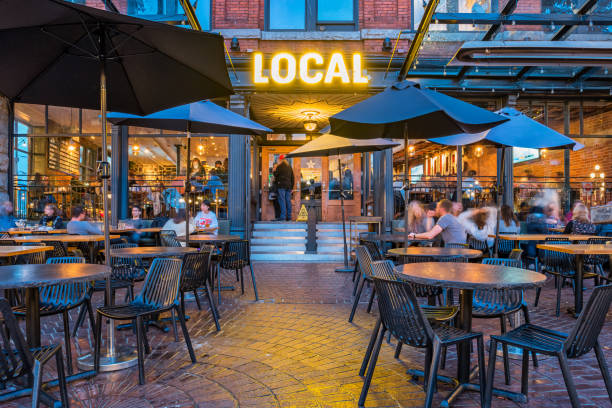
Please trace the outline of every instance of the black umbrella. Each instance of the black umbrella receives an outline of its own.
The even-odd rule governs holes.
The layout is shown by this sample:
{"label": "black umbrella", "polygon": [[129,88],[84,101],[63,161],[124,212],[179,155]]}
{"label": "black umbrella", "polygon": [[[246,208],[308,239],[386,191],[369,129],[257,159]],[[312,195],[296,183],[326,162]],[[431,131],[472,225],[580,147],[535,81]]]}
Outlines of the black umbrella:
{"label": "black umbrella", "polygon": [[[344,137],[364,139],[381,138],[404,139],[405,155],[405,184],[403,188],[406,192],[405,203],[405,223],[407,227],[407,209],[409,196],[408,167],[408,154],[407,147],[409,139],[426,139],[462,133],[475,133],[484,131],[504,122],[508,119],[487,110],[435,91],[420,87],[416,82],[402,81],[389,87],[382,92],[352,106],[330,117],[330,133]],[[407,243],[408,231],[406,227],[405,234]]]}
{"label": "black umbrella", "polygon": [[329,134],[325,134],[305,144],[287,155],[287,157],[299,157],[338,156],[339,186],[339,193],[341,204],[341,209],[343,236],[344,266],[335,270],[338,272],[352,272],[348,263],[348,253],[345,224],[344,197],[341,162],[340,154],[350,154],[384,150],[400,145],[389,140],[383,139],[374,139],[368,140],[350,139]]}
{"label": "black umbrella", "polygon": [[[110,109],[140,114],[147,114],[169,107],[208,98],[232,94],[232,89],[225,63],[222,36],[183,29],[58,0],[1,0],[0,8],[0,92],[14,102],[32,103],[96,109],[101,109],[102,157],[97,173],[103,180],[103,202],[106,263],[110,262],[109,224],[107,191],[111,165],[107,162],[106,121],[107,105]],[[114,349],[114,331],[109,324],[109,355],[101,365],[102,371],[126,367],[126,362]],[[110,280],[108,280],[107,293],[110,297]]]}
{"label": "black umbrella", "polygon": [[[108,119],[112,124],[135,126],[187,132],[187,173],[186,178],[187,182],[186,191],[190,191],[189,183],[191,170],[190,162],[191,138],[191,133],[219,133],[252,135],[250,134],[264,135],[272,132],[272,130],[236,113],[222,107],[210,101],[202,101],[166,109],[146,116],[140,116],[121,113],[109,113]],[[186,244],[189,245],[189,204],[187,199],[186,208]]]}

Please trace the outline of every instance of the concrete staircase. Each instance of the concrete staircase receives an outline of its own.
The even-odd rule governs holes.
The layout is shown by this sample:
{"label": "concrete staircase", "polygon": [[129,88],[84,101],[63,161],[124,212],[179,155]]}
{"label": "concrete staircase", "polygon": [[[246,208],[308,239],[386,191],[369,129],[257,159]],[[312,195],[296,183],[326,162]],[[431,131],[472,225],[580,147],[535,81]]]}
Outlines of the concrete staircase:
{"label": "concrete staircase", "polygon": [[[271,261],[302,262],[306,261],[315,262],[343,262],[342,223],[317,223],[317,254],[306,254],[307,226],[305,222],[256,222],[253,227],[251,241],[251,259],[255,261]],[[359,231],[367,231],[367,225],[359,225]],[[347,226],[347,239],[348,237],[348,224]]]}

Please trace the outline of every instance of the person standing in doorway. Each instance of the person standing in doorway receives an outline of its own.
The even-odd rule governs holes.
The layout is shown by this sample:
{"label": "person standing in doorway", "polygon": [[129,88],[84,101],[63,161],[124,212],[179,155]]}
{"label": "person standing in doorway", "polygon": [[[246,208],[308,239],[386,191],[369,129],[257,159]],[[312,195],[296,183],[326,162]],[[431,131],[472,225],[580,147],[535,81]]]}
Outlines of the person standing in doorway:
{"label": "person standing in doorway", "polygon": [[294,186],[294,174],[290,165],[283,154],[279,157],[280,161],[273,174],[277,188],[277,197],[280,207],[280,221],[291,221],[291,212],[292,208],[291,199],[291,193]]}

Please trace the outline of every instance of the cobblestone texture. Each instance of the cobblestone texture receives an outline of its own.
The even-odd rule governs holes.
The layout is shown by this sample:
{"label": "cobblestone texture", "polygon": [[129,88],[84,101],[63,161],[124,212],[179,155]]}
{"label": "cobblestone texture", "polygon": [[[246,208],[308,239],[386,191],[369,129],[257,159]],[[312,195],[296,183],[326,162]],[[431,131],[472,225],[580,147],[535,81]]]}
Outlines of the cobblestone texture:
{"label": "cobblestone texture", "polygon": [[[153,349],[145,363],[147,385],[139,386],[136,368],[99,375],[91,380],[69,384],[72,407],[131,407],[355,407],[362,384],[358,371],[377,313],[366,314],[365,307],[369,292],[364,294],[353,324],[347,321],[350,310],[352,285],[350,274],[336,274],[331,264],[258,264],[254,265],[261,301],[255,304],[252,289],[248,284],[246,293],[223,291],[220,308],[222,331],[217,333],[208,310],[198,311],[193,301],[187,303],[187,313],[192,317],[188,323],[198,362],[191,365],[183,340],[175,342],[172,334],[149,329],[149,340]],[[425,354],[405,346],[399,359],[393,359],[394,343],[383,346],[366,403],[368,407],[418,407],[423,405],[424,395],[421,384],[411,382],[406,373],[407,368],[421,368]],[[539,368],[530,370],[530,390],[528,407],[569,407],[570,403],[556,359],[541,359]],[[594,355],[590,354],[570,364],[583,406],[596,407],[611,407]],[[576,321],[565,314],[554,318],[554,289],[550,284],[545,288],[539,308],[531,308],[533,322],[568,332]],[[46,317],[43,321],[43,342],[60,342],[62,338],[61,321]],[[79,332],[75,354],[81,355],[90,352],[91,336],[87,322]],[[607,360],[612,362],[612,312],[600,338]],[[498,320],[475,320],[474,328],[488,334],[499,332]],[[479,406],[478,393],[466,393],[453,406],[462,407]],[[512,360],[512,390],[520,391],[520,360]],[[456,355],[450,348],[445,373],[452,376],[456,371]],[[130,330],[118,333],[119,344],[134,344],[135,338]],[[496,386],[504,387],[501,359],[497,359]],[[29,406],[29,399],[24,398],[2,405],[8,408]],[[563,308],[568,307],[572,301],[571,290],[563,289]],[[520,405],[496,398],[493,407],[515,407]],[[450,388],[441,384],[435,402],[436,407]],[[230,284],[234,277],[226,273],[224,283]],[[529,305],[533,304],[533,290],[528,295]]]}

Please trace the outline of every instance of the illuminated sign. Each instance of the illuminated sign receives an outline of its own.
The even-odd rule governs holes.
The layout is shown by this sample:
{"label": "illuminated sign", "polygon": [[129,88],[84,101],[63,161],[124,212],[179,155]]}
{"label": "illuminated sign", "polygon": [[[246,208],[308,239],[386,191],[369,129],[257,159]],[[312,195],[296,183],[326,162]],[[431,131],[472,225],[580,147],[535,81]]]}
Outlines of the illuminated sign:
{"label": "illuminated sign", "polygon": [[347,84],[368,84],[369,78],[363,74],[362,57],[358,52],[352,55],[352,72],[350,76],[342,53],[332,53],[327,63],[322,55],[316,52],[309,52],[297,58],[292,53],[282,52],[276,54],[272,57],[267,76],[265,72],[263,53],[254,53],[254,64],[253,83],[258,84],[269,84],[270,82],[278,84],[290,84],[297,79],[306,84],[332,84],[336,83]]}

